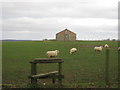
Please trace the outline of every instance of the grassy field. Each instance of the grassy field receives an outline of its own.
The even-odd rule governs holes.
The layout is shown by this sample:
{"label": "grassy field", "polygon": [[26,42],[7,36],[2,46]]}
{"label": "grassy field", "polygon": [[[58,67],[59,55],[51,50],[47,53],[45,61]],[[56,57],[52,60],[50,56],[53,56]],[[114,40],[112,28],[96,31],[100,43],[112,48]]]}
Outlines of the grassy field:
{"label": "grassy field", "polygon": [[[62,72],[65,76],[64,80],[63,81],[63,87],[70,88],[68,87],[76,88],[80,87],[78,88],[97,87],[106,87],[105,82],[105,47],[103,50],[100,54],[94,52],[93,47],[96,45],[104,45],[107,43],[110,47],[110,62],[109,75],[110,87],[117,87],[118,63],[118,51],[117,53],[118,42],[106,41],[83,41],[69,42],[65,42],[45,41],[23,41],[9,42],[5,41],[3,42],[2,53],[2,59],[3,73],[2,71],[3,77],[3,84],[8,86],[15,87],[24,87],[22,88],[29,87],[28,84],[31,81],[27,78],[30,74],[30,65],[29,61],[30,61],[35,58],[46,58],[46,51],[51,50],[56,50],[56,49],[60,50],[60,52],[58,56],[55,58],[62,58],[64,59],[63,68],[63,72]],[[36,67],[38,68],[37,71],[38,73],[42,73],[50,71],[57,70],[57,64],[40,64]],[[39,80],[39,84],[41,85],[44,83],[50,87],[52,86],[51,84],[51,80],[47,79],[49,80]],[[72,55],[69,54],[69,50],[73,47],[76,47],[78,51]]]}

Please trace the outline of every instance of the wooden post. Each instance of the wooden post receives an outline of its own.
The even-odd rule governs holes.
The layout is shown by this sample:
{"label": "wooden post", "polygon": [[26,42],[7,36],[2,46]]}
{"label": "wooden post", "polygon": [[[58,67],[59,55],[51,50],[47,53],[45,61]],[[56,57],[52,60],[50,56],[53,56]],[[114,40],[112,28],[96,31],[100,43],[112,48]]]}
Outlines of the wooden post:
{"label": "wooden post", "polygon": [[[55,83],[55,78],[53,78],[52,81],[52,83]],[[52,74],[55,76],[57,74]]]}
{"label": "wooden post", "polygon": [[[59,64],[58,67],[58,74],[61,75],[62,75],[62,63],[60,62],[61,63],[57,63]],[[60,86],[62,83],[62,79],[60,78],[58,79]]]}
{"label": "wooden post", "polygon": [[105,79],[106,85],[110,86],[109,85],[109,48],[106,48],[106,55],[105,68]]}
{"label": "wooden post", "polygon": [[[36,73],[36,63],[31,63],[31,75],[36,75],[37,71]],[[31,82],[32,84],[36,84],[37,83],[37,79],[31,78]]]}

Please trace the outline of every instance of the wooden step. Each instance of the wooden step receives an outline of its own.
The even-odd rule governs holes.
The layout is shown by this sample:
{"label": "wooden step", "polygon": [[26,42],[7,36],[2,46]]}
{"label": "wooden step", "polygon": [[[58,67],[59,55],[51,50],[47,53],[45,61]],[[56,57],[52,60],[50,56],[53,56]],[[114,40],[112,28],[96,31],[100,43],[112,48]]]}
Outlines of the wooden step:
{"label": "wooden step", "polygon": [[29,76],[29,78],[39,78],[46,77],[51,75],[56,74],[59,72],[57,71],[52,71],[54,72],[44,73],[45,74],[40,74]]}

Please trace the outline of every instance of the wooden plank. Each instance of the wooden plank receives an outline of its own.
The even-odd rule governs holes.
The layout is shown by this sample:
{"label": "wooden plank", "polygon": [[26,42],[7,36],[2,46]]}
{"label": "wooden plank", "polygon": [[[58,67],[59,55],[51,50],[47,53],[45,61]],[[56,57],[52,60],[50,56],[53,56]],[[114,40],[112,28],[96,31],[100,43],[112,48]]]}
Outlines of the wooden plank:
{"label": "wooden plank", "polygon": [[37,78],[40,79],[63,79],[64,77],[64,75],[49,75],[51,76],[43,77]]}
{"label": "wooden plank", "polygon": [[32,59],[35,60],[62,60],[58,58],[34,58],[36,59]]}
{"label": "wooden plank", "polygon": [[[52,75],[54,74],[42,77],[33,77],[35,78],[33,79],[63,79],[64,77],[64,75]],[[33,78],[30,76],[29,77],[29,78]]]}
{"label": "wooden plank", "polygon": [[59,71],[55,71],[51,72],[42,74],[32,75],[28,78],[36,78],[45,77],[53,74],[57,74],[58,72]]}
{"label": "wooden plank", "polygon": [[29,63],[55,63],[64,62],[64,60],[63,59],[53,58],[34,58],[36,59],[32,59],[34,60]]}

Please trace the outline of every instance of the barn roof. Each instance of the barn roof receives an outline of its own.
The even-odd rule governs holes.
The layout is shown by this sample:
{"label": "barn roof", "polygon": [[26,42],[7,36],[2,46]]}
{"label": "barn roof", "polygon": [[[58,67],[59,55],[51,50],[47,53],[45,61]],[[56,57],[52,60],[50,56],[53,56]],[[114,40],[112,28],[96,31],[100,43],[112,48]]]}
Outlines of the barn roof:
{"label": "barn roof", "polygon": [[67,29],[64,30],[57,33],[56,34],[56,35],[61,33],[65,31],[68,31],[72,33],[77,34]]}

